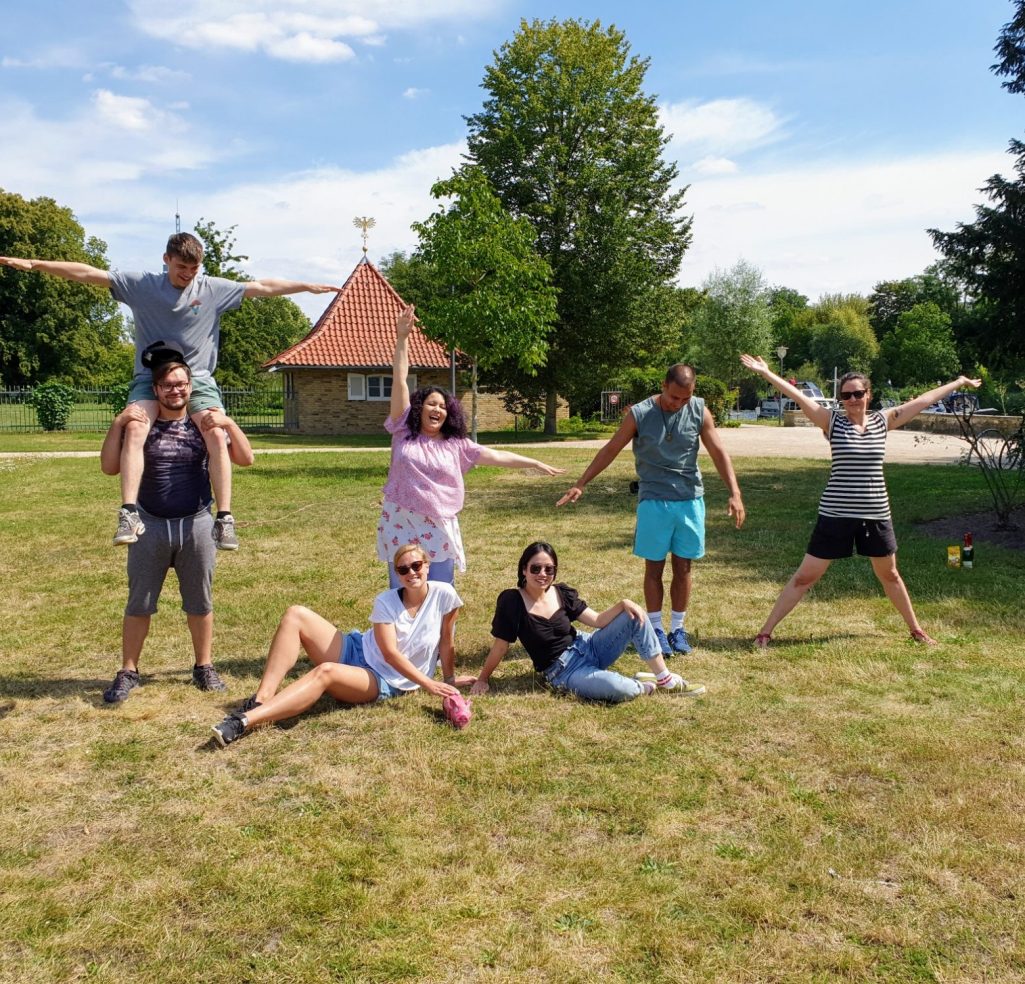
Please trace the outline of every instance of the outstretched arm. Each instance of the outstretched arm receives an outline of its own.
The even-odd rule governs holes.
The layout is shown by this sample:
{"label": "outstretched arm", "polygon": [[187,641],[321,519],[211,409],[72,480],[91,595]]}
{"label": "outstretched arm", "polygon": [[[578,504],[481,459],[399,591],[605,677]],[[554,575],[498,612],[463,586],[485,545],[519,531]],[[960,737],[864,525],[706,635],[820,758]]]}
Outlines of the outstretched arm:
{"label": "outstretched arm", "polygon": [[343,288],[336,286],[272,278],[263,278],[257,280],[246,282],[244,293],[245,298],[280,296],[304,292],[316,294],[339,291]]}
{"label": "outstretched arm", "polygon": [[959,388],[969,386],[976,389],[981,386],[982,380],[978,378],[972,379],[963,375],[944,385],[933,389],[897,407],[882,411],[887,420],[888,429],[895,429],[902,426],[933,404],[945,398]]}
{"label": "outstretched arm", "polygon": [[555,505],[560,506],[578,501],[582,495],[584,487],[611,464],[622,450],[637,434],[636,422],[632,413],[628,411],[615,434],[597,453],[580,478],[563,496]]}
{"label": "outstretched arm", "polygon": [[831,411],[817,403],[781,377],[772,372],[762,357],[753,357],[743,353],[740,358],[742,364],[751,371],[759,375],[787,397],[797,403],[808,418],[824,432],[828,432]]}
{"label": "outstretched arm", "polygon": [[565,473],[565,469],[556,468],[534,459],[511,452],[498,450],[481,446],[477,464],[511,468],[535,468],[549,476],[553,476]]}
{"label": "outstretched arm", "polygon": [[493,637],[493,643],[482,669],[471,689],[471,694],[476,695],[487,693],[489,689],[488,680],[508,651],[510,643],[504,640]]}
{"label": "outstretched arm", "polygon": [[415,322],[415,306],[409,305],[401,310],[396,319],[396,343],[393,359],[393,369],[390,411],[389,415],[392,420],[398,420],[410,406],[410,396],[408,386],[409,363],[408,358],[408,339]]}
{"label": "outstretched arm", "polygon": [[701,431],[701,441],[711,458],[721,479],[729,490],[728,515],[734,518],[737,530],[743,525],[746,515],[739,487],[730,457],[723,446],[711,413],[706,406]]}
{"label": "outstretched arm", "polygon": [[0,257],[0,265],[24,272],[40,272],[71,281],[95,286],[110,287],[110,272],[83,263],[6,257]]}

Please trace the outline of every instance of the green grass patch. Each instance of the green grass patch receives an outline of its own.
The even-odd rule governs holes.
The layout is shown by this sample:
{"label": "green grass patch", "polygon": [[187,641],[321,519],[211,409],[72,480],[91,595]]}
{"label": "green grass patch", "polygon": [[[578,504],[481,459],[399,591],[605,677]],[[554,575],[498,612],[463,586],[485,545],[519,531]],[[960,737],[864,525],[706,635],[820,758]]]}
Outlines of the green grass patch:
{"label": "green grass patch", "polygon": [[[944,545],[915,532],[918,520],[986,507],[978,473],[953,467],[888,466],[901,566],[922,622],[942,646],[916,648],[861,558],[838,563],[777,632],[777,645],[755,654],[749,642],[804,550],[829,463],[760,459],[735,460],[750,517],[744,531],[733,530],[715,473],[708,476],[708,556],[697,564],[688,626],[699,647],[681,670],[709,688],[700,701],[656,697],[610,708],[554,697],[538,685],[516,646],[463,733],[444,725],[435,700],[419,694],[373,707],[340,708],[327,699],[300,720],[259,732],[224,751],[211,746],[209,726],[255,688],[277,619],[289,604],[306,603],[347,629],[365,626],[373,597],[387,582],[372,546],[387,456],[357,452],[265,456],[235,477],[242,550],[217,559],[215,657],[230,694],[202,694],[190,685],[191,647],[171,574],[141,663],[144,684],[119,708],[104,707],[100,694],[118,666],[125,556],[110,546],[117,487],[90,459],[11,459],[0,462],[0,568],[5,595],[0,627],[0,981],[201,981],[880,981],[1013,980],[1025,978],[1025,949],[1021,944],[1025,728],[1021,594],[1025,557],[990,546],[972,572],[947,570]],[[568,481],[492,469],[471,471],[462,523],[471,567],[457,582],[466,605],[456,633],[461,667],[471,673],[485,658],[495,595],[512,582],[521,546],[540,536],[557,545],[563,575],[596,609],[641,594],[641,564],[630,554],[635,502],[626,457],[597,479],[577,507],[554,508]],[[592,452],[562,447],[544,455],[577,476]]]}

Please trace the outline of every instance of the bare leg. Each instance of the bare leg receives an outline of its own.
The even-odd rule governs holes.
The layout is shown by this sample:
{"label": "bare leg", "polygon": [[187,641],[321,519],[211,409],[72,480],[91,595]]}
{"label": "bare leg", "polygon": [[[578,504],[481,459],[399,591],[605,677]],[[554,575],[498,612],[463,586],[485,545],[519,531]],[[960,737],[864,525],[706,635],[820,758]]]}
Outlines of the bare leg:
{"label": "bare leg", "polygon": [[124,431],[120,459],[120,478],[122,503],[137,503],[144,466],[144,445],[151,426],[158,414],[158,403],[154,400],[137,401],[137,405],[144,410],[149,418],[150,424],[134,421],[128,424]]}
{"label": "bare leg", "polygon": [[773,630],[800,601],[808,591],[823,575],[832,562],[806,554],[797,570],[784,588],[758,635],[770,636]]}
{"label": "bare leg", "polygon": [[645,560],[644,583],[644,595],[647,612],[661,612],[664,598],[663,575],[665,563],[664,559],[660,561]]}
{"label": "bare leg", "polygon": [[678,612],[687,612],[692,583],[691,574],[692,560],[671,555],[672,578],[670,588],[670,595],[672,610]]}
{"label": "bare leg", "polygon": [[193,644],[196,665],[209,665],[212,661],[213,612],[202,615],[187,614],[187,621]]}
{"label": "bare leg", "polygon": [[202,420],[208,412],[204,410],[191,415],[192,422],[201,430],[209,456],[209,473],[217,510],[231,513],[232,483],[231,463],[228,451],[226,432],[220,427],[213,427],[208,430],[202,430]]}
{"label": "bare leg", "polygon": [[304,648],[313,664],[337,663],[341,653],[343,637],[336,627],[321,616],[304,606],[291,606],[284,614],[272,640],[263,676],[255,696],[263,704],[268,703],[274,696],[283,679],[296,663],[301,652]]}
{"label": "bare leg", "polygon": [[351,704],[369,703],[375,701],[378,695],[377,681],[373,674],[362,668],[335,663],[323,662],[318,665],[260,706],[246,712],[247,730],[259,725],[293,717],[310,708],[326,693],[343,702]]}
{"label": "bare leg", "polygon": [[934,641],[922,629],[917,619],[905,584],[897,568],[895,553],[887,556],[870,558],[874,571],[888,598],[906,623],[912,634],[922,636],[922,641],[931,643]]}
{"label": "bare leg", "polygon": [[126,615],[123,620],[122,637],[122,646],[123,656],[122,669],[137,671],[142,649],[150,627],[151,616],[134,616]]}

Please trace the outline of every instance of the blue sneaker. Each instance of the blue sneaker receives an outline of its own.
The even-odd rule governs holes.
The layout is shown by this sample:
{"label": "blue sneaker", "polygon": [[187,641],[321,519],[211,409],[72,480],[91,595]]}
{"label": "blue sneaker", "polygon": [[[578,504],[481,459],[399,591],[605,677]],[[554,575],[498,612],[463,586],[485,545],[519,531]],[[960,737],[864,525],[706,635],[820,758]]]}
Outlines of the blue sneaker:
{"label": "blue sneaker", "polygon": [[672,650],[663,628],[659,627],[654,627],[654,633],[660,648],[662,656],[672,656]]}
{"label": "blue sneaker", "polygon": [[686,655],[691,653],[693,648],[689,642],[688,636],[686,632],[682,627],[671,632],[668,637],[668,642],[674,652]]}

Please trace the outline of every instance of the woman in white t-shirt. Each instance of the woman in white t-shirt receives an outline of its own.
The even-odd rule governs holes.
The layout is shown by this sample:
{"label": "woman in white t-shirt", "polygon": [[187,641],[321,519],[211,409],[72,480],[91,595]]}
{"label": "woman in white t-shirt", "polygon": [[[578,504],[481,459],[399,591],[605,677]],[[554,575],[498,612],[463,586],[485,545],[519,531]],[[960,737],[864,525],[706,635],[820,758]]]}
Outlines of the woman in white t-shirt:
{"label": "woman in white t-shirt", "polygon": [[[326,693],[347,704],[370,703],[401,695],[420,687],[441,698],[458,694],[457,684],[471,684],[474,677],[457,680],[454,671],[454,630],[461,599],[449,583],[428,581],[430,563],[424,550],[417,543],[401,546],[394,556],[394,567],[402,586],[377,595],[371,617],[372,629],[344,634],[323,617],[303,606],[293,606],[286,611],[272,641],[265,670],[256,693],[211,730],[223,747],[260,725],[294,717],[311,707]],[[277,688],[296,662],[303,648],[315,667],[278,693]],[[444,681],[433,678],[440,658]]]}

